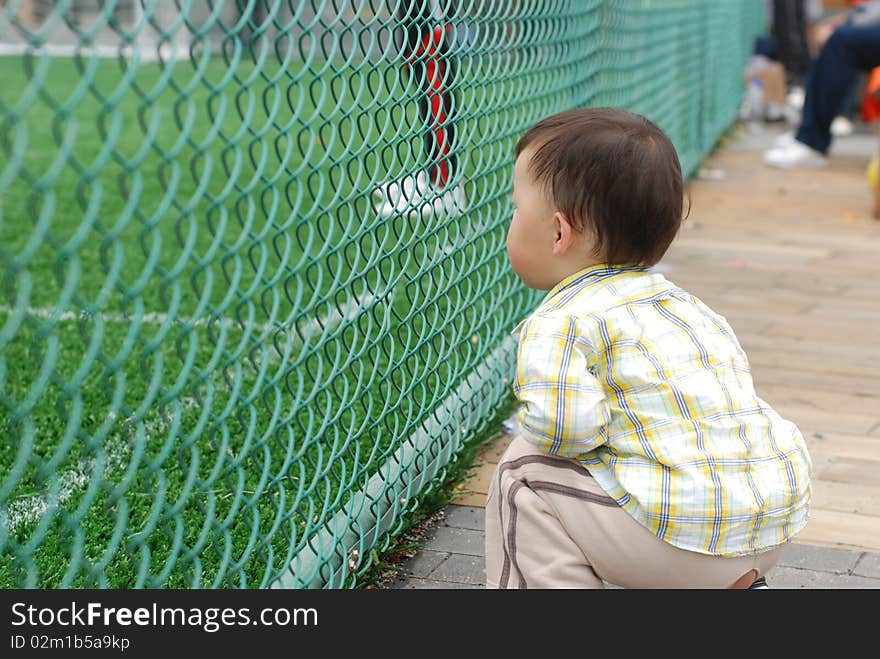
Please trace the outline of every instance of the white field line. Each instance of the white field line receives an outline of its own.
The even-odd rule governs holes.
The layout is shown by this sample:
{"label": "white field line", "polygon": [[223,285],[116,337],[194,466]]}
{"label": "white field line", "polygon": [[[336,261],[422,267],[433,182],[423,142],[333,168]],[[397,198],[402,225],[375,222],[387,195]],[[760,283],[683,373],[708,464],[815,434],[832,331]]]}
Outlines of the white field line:
{"label": "white field line", "polygon": [[[47,320],[52,319],[65,322],[89,319],[95,317],[82,312],[62,311],[52,308],[34,308],[28,307],[23,315]],[[203,318],[194,319],[172,317],[164,313],[148,312],[141,316],[140,321],[149,324],[165,324],[169,321],[194,326],[206,326],[209,321]],[[119,323],[130,323],[136,320],[134,316],[126,314],[110,312],[100,312],[99,316],[106,322]],[[218,325],[234,328],[238,328],[239,324],[235,321],[230,319],[212,321]],[[11,315],[18,311],[14,308],[4,305],[0,305],[0,313],[5,313]],[[271,325],[260,324],[253,327],[260,331],[265,331]]]}
{"label": "white field line", "polygon": [[134,46],[126,44],[116,45],[106,45],[94,44],[90,45],[68,44],[42,44],[36,47],[26,43],[0,43],[0,56],[18,56],[26,53],[34,55],[47,55],[52,57],[67,58],[77,56],[115,59],[121,56],[129,60],[135,60],[145,62],[157,62],[160,58],[165,61],[180,59],[189,59],[187,44],[180,44],[174,47],[164,42],[160,45],[153,43],[138,44]]}
{"label": "white field line", "polygon": [[[21,526],[38,522],[47,511],[51,514],[70,499],[73,495],[83,490],[89,481],[94,478],[95,458],[82,459],[59,475],[57,493],[47,493],[20,498],[12,501],[6,509],[0,508],[0,526],[4,526],[10,534],[16,533]],[[132,448],[132,442],[135,432],[135,417],[128,417],[120,424],[120,429],[106,440],[104,445],[106,460],[103,475],[108,475],[125,467]],[[308,322],[300,330],[308,337],[314,332],[327,331],[347,320],[353,319],[377,302],[376,296],[370,294],[360,299],[356,298],[350,300],[340,309],[334,309],[330,314]],[[173,421],[173,415],[167,410],[158,418],[144,421],[145,436],[147,441],[162,434]],[[56,310],[28,308],[25,315],[48,319],[53,318],[59,321],[73,321],[82,318],[82,314],[66,311],[60,313]],[[158,313],[148,313],[141,317],[142,322],[165,323],[169,321],[169,315]],[[103,320],[111,322],[132,322],[132,317],[121,314],[102,314]],[[197,399],[190,397],[180,398],[182,413],[198,405]],[[192,325],[206,324],[201,320],[177,319]],[[0,313],[14,313],[12,308],[0,305]],[[272,325],[258,325],[254,327],[262,331],[275,327]],[[239,327],[235,321],[225,321],[235,327]],[[110,415],[115,417],[115,413],[111,411]]]}
{"label": "white field line", "polygon": [[[341,309],[335,308],[328,314],[308,321],[299,327],[300,333],[309,336],[329,330],[347,320],[352,320],[374,305],[379,298],[372,294],[368,294],[361,298],[355,297],[347,301]],[[149,312],[139,317],[142,323],[163,325],[170,322],[193,327],[212,325],[223,326],[232,329],[251,329],[261,333],[278,329],[278,325],[264,323],[254,324],[244,323],[228,318],[212,320],[201,318],[194,319],[183,317],[173,317],[165,313]],[[54,308],[36,308],[28,307],[23,314],[29,317],[66,322],[89,319],[95,316],[100,316],[104,322],[119,323],[131,323],[136,319],[133,315],[114,312],[101,312],[93,316],[82,312],[60,311]],[[5,305],[0,305],[0,314],[15,315],[18,309]],[[292,338],[296,340],[296,333],[291,333]]]}

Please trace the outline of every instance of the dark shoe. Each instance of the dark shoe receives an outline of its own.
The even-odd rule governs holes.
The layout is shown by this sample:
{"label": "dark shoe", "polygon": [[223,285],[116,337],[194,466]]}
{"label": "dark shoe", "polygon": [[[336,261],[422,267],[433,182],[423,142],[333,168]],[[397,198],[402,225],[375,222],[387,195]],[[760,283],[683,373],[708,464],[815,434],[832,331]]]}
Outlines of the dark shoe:
{"label": "dark shoe", "polygon": [[765,577],[761,576],[753,582],[749,589],[769,589],[769,585],[768,585]]}

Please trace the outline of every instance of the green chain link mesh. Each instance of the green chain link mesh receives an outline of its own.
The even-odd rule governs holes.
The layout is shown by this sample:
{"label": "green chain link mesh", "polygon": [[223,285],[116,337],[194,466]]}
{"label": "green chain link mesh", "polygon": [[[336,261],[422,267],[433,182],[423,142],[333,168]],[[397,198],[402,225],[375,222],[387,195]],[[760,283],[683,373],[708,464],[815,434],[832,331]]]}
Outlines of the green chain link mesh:
{"label": "green chain link mesh", "polygon": [[[513,144],[527,127],[545,115],[577,106],[615,105],[655,119],[676,143],[686,173],[692,173],[734,118],[742,97],[742,69],[765,22],[761,0],[61,0],[5,0],[0,6],[0,587],[180,588],[350,587],[400,528],[403,516],[509,396],[516,347],[510,330],[541,298],[510,273],[505,254]],[[398,204],[383,212],[376,188],[409,175]]]}

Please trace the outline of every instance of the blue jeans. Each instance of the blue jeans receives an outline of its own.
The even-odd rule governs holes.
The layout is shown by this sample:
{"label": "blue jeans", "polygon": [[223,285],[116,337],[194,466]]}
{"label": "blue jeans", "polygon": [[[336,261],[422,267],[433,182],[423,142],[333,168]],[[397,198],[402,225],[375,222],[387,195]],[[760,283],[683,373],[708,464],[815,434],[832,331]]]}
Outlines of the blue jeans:
{"label": "blue jeans", "polygon": [[843,110],[848,91],[855,82],[859,74],[880,65],[880,25],[864,26],[843,25],[834,31],[822,48],[807,77],[805,96],[801,124],[796,135],[797,140],[823,153],[827,153],[831,143],[831,123]]}

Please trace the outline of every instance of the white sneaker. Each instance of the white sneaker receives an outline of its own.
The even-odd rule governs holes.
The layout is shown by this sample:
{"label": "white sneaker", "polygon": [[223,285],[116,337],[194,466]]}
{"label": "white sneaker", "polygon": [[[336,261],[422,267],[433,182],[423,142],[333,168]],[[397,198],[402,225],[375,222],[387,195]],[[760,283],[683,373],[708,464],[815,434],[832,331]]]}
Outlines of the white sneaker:
{"label": "white sneaker", "polygon": [[786,100],[788,105],[798,111],[802,110],[805,99],[805,90],[799,86],[794,86],[788,94]]}
{"label": "white sneaker", "polygon": [[460,184],[452,188],[447,188],[437,191],[438,195],[432,202],[433,212],[438,215],[444,213],[451,216],[460,214],[466,210],[466,200],[463,186]]}
{"label": "white sneaker", "polygon": [[382,217],[403,214],[409,212],[414,212],[430,198],[431,194],[430,185],[427,175],[423,170],[414,175],[409,175],[398,181],[393,181],[382,184],[373,190],[374,204],[375,211]]}
{"label": "white sneaker", "polygon": [[424,171],[420,171],[415,176],[409,175],[398,181],[393,181],[382,184],[373,190],[373,196],[382,201],[390,202],[399,198],[402,191],[405,196],[410,197],[414,191],[427,192],[429,185],[427,175]]}
{"label": "white sneaker", "polygon": [[788,131],[777,136],[774,141],[774,148],[785,146],[796,142],[795,135],[793,131]]}
{"label": "white sneaker", "polygon": [[382,200],[378,200],[374,205],[375,210],[380,216],[385,218],[395,215],[407,214],[412,215],[418,213],[456,215],[461,214],[467,208],[463,186],[459,184],[452,188],[436,188],[428,184],[426,177],[424,187],[418,184],[407,186],[406,180],[395,188],[388,187],[390,191],[397,192],[396,196],[387,196]]}
{"label": "white sneaker", "polygon": [[787,121],[788,117],[787,110],[787,105],[783,104],[768,102],[765,112],[765,121],[771,123],[779,123]]}
{"label": "white sneaker", "polygon": [[849,119],[843,116],[837,116],[832,122],[830,128],[831,134],[836,137],[848,136],[852,134],[854,129],[853,124]]}
{"label": "white sneaker", "polygon": [[819,152],[798,141],[787,144],[781,145],[769,150],[764,153],[764,162],[773,167],[788,169],[799,168],[819,168],[827,165],[827,158]]}

